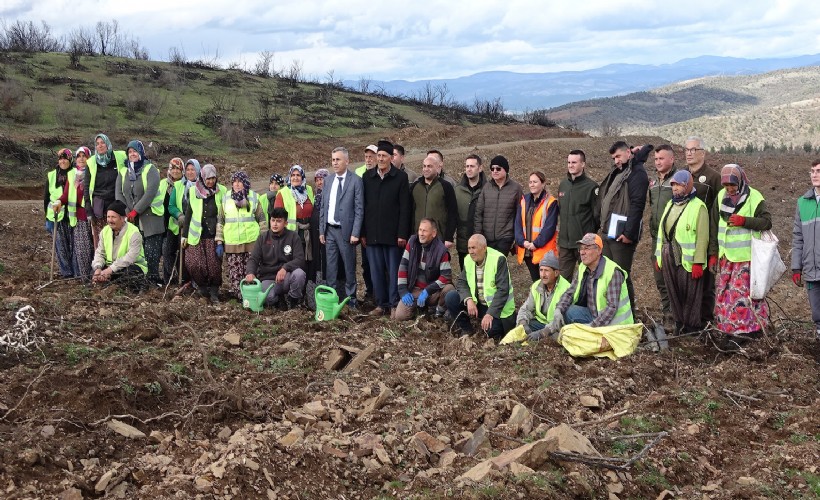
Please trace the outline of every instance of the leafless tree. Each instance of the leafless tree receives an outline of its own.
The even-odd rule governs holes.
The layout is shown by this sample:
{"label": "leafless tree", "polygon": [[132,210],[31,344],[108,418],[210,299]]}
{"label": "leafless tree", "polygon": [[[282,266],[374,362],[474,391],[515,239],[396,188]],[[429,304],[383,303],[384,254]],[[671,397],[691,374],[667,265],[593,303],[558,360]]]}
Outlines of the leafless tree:
{"label": "leafless tree", "polygon": [[294,86],[298,83],[304,81],[303,68],[303,64],[301,60],[293,60],[290,66],[285,73],[285,78]]}
{"label": "leafless tree", "polygon": [[434,100],[441,106],[447,105],[451,99],[450,92],[446,83],[438,84],[433,87]]}
{"label": "leafless tree", "polygon": [[253,70],[253,74],[265,78],[273,76],[274,52],[265,50],[259,53]]}
{"label": "leafless tree", "polygon": [[602,137],[617,137],[621,135],[621,129],[617,123],[606,117],[601,120],[600,131]]}
{"label": "leafless tree", "polygon": [[372,78],[368,76],[369,77],[361,76],[358,82],[358,88],[360,92],[366,94],[369,92],[372,82]]}
{"label": "leafless tree", "polygon": [[186,56],[183,48],[181,49],[174,46],[169,49],[169,61],[172,65],[179,66],[184,66],[187,62]]}
{"label": "leafless tree", "polygon": [[1,21],[0,44],[0,50],[19,52],[55,52],[62,51],[64,47],[62,42],[52,35],[50,26],[42,20],[39,26],[30,21],[17,20],[10,25],[6,25],[5,21]]}
{"label": "leafless tree", "polygon": [[95,26],[96,38],[96,43],[99,54],[103,56],[111,55],[117,51],[117,46],[120,42],[119,25],[117,20],[113,20],[111,21],[98,21]]}
{"label": "leafless tree", "polygon": [[94,55],[94,44],[95,46],[94,34],[87,28],[81,26],[68,33],[66,46],[70,61],[70,65],[76,69],[79,65],[82,56],[87,56]]}

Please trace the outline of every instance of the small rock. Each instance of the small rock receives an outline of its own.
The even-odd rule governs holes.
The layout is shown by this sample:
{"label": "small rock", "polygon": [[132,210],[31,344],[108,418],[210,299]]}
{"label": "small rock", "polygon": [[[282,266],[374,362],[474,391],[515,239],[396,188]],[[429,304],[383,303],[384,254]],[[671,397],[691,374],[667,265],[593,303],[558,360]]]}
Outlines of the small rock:
{"label": "small rock", "polygon": [[380,391],[379,395],[369,400],[360,414],[360,418],[367,414],[377,410],[384,406],[386,404],[387,400],[392,394],[392,390],[382,382],[379,382]]}
{"label": "small rock", "polygon": [[688,426],[687,426],[686,430],[687,434],[691,435],[695,435],[699,433],[700,431],[700,426],[697,424],[692,424]]}
{"label": "small rock", "polygon": [[99,493],[104,492],[108,486],[115,473],[113,469],[103,474],[98,481],[95,486],[95,491]]}
{"label": "small rock", "polygon": [[248,468],[254,471],[258,471],[260,467],[258,463],[253,460],[249,458],[245,458],[243,461],[243,465]]}
{"label": "small rock", "polygon": [[217,463],[213,463],[209,468],[211,472],[217,479],[221,479],[223,478],[226,471],[226,468],[222,465]]}
{"label": "small rock", "polygon": [[598,399],[592,396],[587,395],[583,395],[579,397],[581,405],[588,408],[595,409],[600,408],[600,404]]}
{"label": "small rock", "polygon": [[660,493],[656,499],[657,500],[665,500],[669,498],[673,498],[674,497],[674,493],[669,490],[664,489],[661,493]]}
{"label": "small rock", "polygon": [[334,380],[333,392],[338,396],[350,396],[350,392],[348,384],[344,380],[338,379]]}
{"label": "small rock", "polygon": [[620,481],[616,482],[608,483],[606,487],[607,487],[608,492],[612,494],[618,494],[623,492],[624,488],[623,484]]}
{"label": "small rock", "polygon": [[706,485],[701,487],[701,491],[708,492],[716,491],[716,490],[721,487],[719,482],[710,482]]}
{"label": "small rock", "polygon": [[324,444],[321,449],[322,452],[333,457],[343,459],[347,458],[348,453],[328,444]]}
{"label": "small rock", "polygon": [[438,374],[434,374],[431,379],[433,383],[440,383],[443,378],[442,376]]}
{"label": "small rock", "polygon": [[562,424],[552,428],[547,431],[545,438],[556,437],[558,440],[558,451],[565,452],[577,453],[585,455],[600,456],[600,453],[595,449],[587,438],[570,427],[566,424]]}
{"label": "small rock", "polygon": [[446,445],[430,435],[426,432],[422,431],[415,434],[412,439],[414,445],[421,455],[427,456],[431,453],[439,453],[445,449]]}
{"label": "small rock", "polygon": [[279,350],[282,351],[297,351],[301,349],[301,345],[298,343],[293,341],[289,341],[279,346]]}
{"label": "small rock", "polygon": [[306,414],[314,416],[321,419],[327,416],[328,412],[327,408],[323,405],[321,401],[312,401],[303,405],[303,410]]}
{"label": "small rock", "polygon": [[459,452],[472,457],[487,440],[486,429],[482,424],[471,436],[470,438],[462,442],[456,443],[456,448]]}
{"label": "small rock", "polygon": [[738,486],[751,486],[757,484],[758,482],[754,477],[742,476],[737,479]]}
{"label": "small rock", "polygon": [[40,460],[40,455],[36,450],[30,449],[26,449],[21,453],[20,458],[26,466],[33,466],[37,464]]}
{"label": "small rock", "polygon": [[286,447],[290,447],[300,441],[304,436],[304,431],[298,427],[294,427],[290,432],[279,440],[279,444]]}
{"label": "small rock", "polygon": [[83,500],[82,490],[72,487],[67,489],[59,496],[59,500]]}
{"label": "small rock", "polygon": [[529,434],[532,429],[532,416],[530,411],[524,406],[520,404],[516,404],[511,413],[511,415],[507,422],[507,426],[512,437],[514,437],[520,433],[524,435]]}
{"label": "small rock", "polygon": [[202,492],[206,492],[211,491],[212,487],[212,482],[206,478],[202,477],[198,477],[194,482],[195,490]]}
{"label": "small rock", "polygon": [[223,335],[223,339],[231,346],[241,346],[241,336],[237,333],[230,332]]}
{"label": "small rock", "polygon": [[113,431],[126,437],[133,439],[144,438],[147,436],[145,434],[134,427],[115,419],[113,419],[107,422],[107,426]]}
{"label": "small rock", "polygon": [[232,431],[230,427],[226,426],[220,430],[220,431],[217,436],[218,438],[222,440],[226,440],[230,438],[233,432]]}
{"label": "small rock", "polygon": [[154,430],[152,431],[151,431],[149,435],[149,439],[153,442],[158,443],[162,443],[168,436],[159,431]]}
{"label": "small rock", "polygon": [[512,475],[516,476],[524,474],[533,474],[535,471],[531,468],[521,464],[517,462],[512,462],[509,467],[510,467],[510,471]]}
{"label": "small rock", "polygon": [[46,425],[42,427],[40,431],[41,435],[45,438],[49,438],[55,435],[55,430],[54,426],[50,425]]}

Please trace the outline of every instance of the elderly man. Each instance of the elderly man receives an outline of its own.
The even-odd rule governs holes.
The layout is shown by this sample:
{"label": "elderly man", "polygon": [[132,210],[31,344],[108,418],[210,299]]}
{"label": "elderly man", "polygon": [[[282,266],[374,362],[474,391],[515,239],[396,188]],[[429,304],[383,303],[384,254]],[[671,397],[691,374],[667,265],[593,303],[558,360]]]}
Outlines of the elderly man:
{"label": "elderly man", "polygon": [[560,229],[558,236],[559,257],[561,270],[561,274],[567,281],[572,280],[576,267],[580,261],[580,254],[578,250],[577,242],[585,233],[597,231],[599,226],[598,201],[599,185],[586,174],[585,152],[581,150],[571,150],[567,157],[567,177],[560,182],[558,196]]}
{"label": "elderly man", "polygon": [[570,288],[570,283],[561,275],[559,259],[553,252],[549,252],[544,255],[539,264],[540,279],[532,284],[528,297],[519,310],[516,320],[517,324],[523,326],[528,335],[528,340],[537,341],[547,336],[556,337],[563,324],[563,316],[555,310],[562,295]]}
{"label": "elderly man", "polygon": [[468,241],[469,258],[465,260],[465,267],[457,281],[456,290],[450,291],[445,298],[446,307],[459,326],[462,335],[470,335],[473,331],[469,318],[480,318],[481,329],[491,338],[499,341],[514,325],[514,316],[515,308],[512,283],[506,258],[504,254],[488,246],[485,236],[476,233]]}
{"label": "elderly man", "polygon": [[632,310],[625,284],[627,273],[612,260],[602,255],[604,246],[600,236],[589,232],[579,242],[582,262],[572,282],[567,290],[561,297],[556,307],[556,313],[560,313],[567,324],[576,323],[588,324],[593,327],[627,324],[633,324]]}
{"label": "elderly man", "polygon": [[652,145],[632,148],[623,141],[618,141],[611,146],[609,152],[613,161],[613,168],[601,183],[599,194],[601,233],[607,237],[604,239],[603,254],[627,272],[626,284],[631,305],[635,303],[632,283],[628,276],[631,271],[634,256],[641,233],[643,212],[645,207],[649,182],[644,164],[650,152],[654,149]]}
{"label": "elderly man", "polygon": [[[649,181],[649,189],[648,193],[650,210],[650,217],[649,226],[652,239],[652,249],[656,248],[661,219],[667,204],[673,197],[671,184],[672,178],[677,171],[675,164],[674,152],[671,146],[664,144],[657,147],[654,155],[655,173],[648,173]],[[654,280],[661,300],[664,327],[671,331],[674,326],[670,305],[670,301],[662,271],[656,266],[656,256],[653,252],[652,259]]]}
{"label": "elderly man", "polygon": [[[720,173],[705,165],[706,155],[706,144],[700,137],[692,136],[685,141],[684,148],[686,165],[692,176],[697,197],[706,205],[710,219],[716,205],[715,201],[719,192],[723,189]],[[703,300],[701,311],[701,316],[704,321],[712,321],[714,317],[715,297],[715,275],[710,271],[705,277]]]}
{"label": "elderly man", "polygon": [[441,171],[441,161],[438,155],[431,153],[423,161],[422,176],[410,184],[411,204],[411,212],[413,216],[413,227],[418,227],[422,219],[427,218],[435,220],[441,229],[439,236],[444,242],[448,250],[453,246],[458,215],[458,208],[453,186],[439,175]]}
{"label": "elderly man", "polygon": [[806,286],[811,313],[815,328],[816,339],[820,343],[820,200],[820,160],[814,160],[811,165],[810,176],[811,188],[797,200],[797,206],[794,217],[791,259],[792,279],[794,284],[801,287]]}
{"label": "elderly man", "polygon": [[147,271],[147,265],[144,255],[141,235],[138,228],[126,220],[126,205],[122,201],[116,200],[109,204],[106,214],[107,225],[102,230],[92,263],[93,275],[92,279],[93,283],[122,282],[132,291],[136,293],[146,288],[147,282],[145,278]]}
{"label": "elderly man", "polygon": [[510,166],[506,158],[500,155],[493,158],[490,163],[490,170],[491,180],[486,183],[478,199],[475,214],[475,232],[485,235],[489,246],[505,255],[511,251],[514,240],[514,229],[515,215],[518,208],[523,194],[521,185],[510,178],[509,173]]}
{"label": "elderly man", "polygon": [[446,293],[455,289],[451,282],[450,256],[446,247],[437,236],[437,224],[433,219],[425,218],[420,221],[417,234],[410,237],[401,260],[398,273],[398,291],[401,298],[395,310],[394,319],[404,321],[412,318],[417,306],[421,308],[435,305],[435,316],[443,316]]}
{"label": "elderly man", "polygon": [[471,154],[466,157],[464,171],[459,184],[454,187],[457,202],[458,214],[456,245],[459,258],[460,270],[464,269],[464,261],[467,255],[468,238],[475,233],[474,226],[476,206],[478,198],[485,183],[484,173],[482,169],[482,158],[476,154]]}
{"label": "elderly man", "polygon": [[[331,164],[335,175],[327,180],[327,184],[323,191],[319,219],[319,240],[326,247],[327,269],[327,281],[339,294],[350,298],[349,307],[357,308],[356,255],[356,246],[359,242],[364,214],[363,184],[361,179],[349,170],[349,151],[343,147],[336,147],[331,154]],[[340,268],[343,272],[344,283],[342,286],[339,272]]]}
{"label": "elderly man", "polygon": [[273,285],[266,298],[266,305],[277,305],[284,310],[297,308],[303,297],[306,281],[306,275],[303,269],[305,263],[304,248],[297,233],[286,228],[288,213],[283,207],[271,208],[269,230],[259,235],[247,263],[245,282],[251,282],[258,278],[264,290]]}

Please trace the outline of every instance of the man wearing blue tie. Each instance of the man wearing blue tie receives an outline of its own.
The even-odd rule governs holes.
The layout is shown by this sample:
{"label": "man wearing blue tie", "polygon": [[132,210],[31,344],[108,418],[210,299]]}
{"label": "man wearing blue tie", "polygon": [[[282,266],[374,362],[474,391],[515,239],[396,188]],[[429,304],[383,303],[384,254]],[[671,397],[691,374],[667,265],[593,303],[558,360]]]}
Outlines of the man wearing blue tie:
{"label": "man wearing blue tie", "polygon": [[[327,282],[336,289],[339,295],[351,298],[348,304],[351,308],[357,308],[356,255],[355,247],[359,242],[364,215],[364,192],[361,178],[348,169],[349,153],[345,147],[338,147],[332,150],[331,163],[335,176],[326,178],[319,220],[319,242],[325,245],[327,256]],[[344,287],[337,280],[340,261],[343,266],[345,277]]]}

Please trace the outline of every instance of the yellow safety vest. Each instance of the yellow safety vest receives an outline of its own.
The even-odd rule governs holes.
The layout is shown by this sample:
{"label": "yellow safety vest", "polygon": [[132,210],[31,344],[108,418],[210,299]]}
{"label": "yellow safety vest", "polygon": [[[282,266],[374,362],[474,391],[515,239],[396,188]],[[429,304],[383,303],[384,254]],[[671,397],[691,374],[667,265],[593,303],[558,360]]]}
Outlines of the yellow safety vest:
{"label": "yellow safety vest", "polygon": [[[723,218],[719,216],[717,237],[719,246],[719,257],[724,257],[731,262],[747,262],[751,261],[751,242],[753,233],[756,237],[760,237],[760,232],[747,229],[743,227],[728,226]],[[754,188],[750,188],[750,192],[745,203],[736,214],[746,217],[753,217],[757,207],[764,199],[761,193]],[[717,196],[717,200],[722,200],[725,195],[725,189],[722,189]]]}
{"label": "yellow safety vest", "polygon": [[[699,199],[695,197],[689,201],[681,214],[676,226],[674,237],[681,249],[681,262],[682,266],[686,271],[691,273],[694,260],[696,247],[698,218],[700,210],[707,210],[705,204]],[[661,251],[664,239],[665,229],[663,226],[668,213],[671,209],[673,202],[669,201],[666,206],[659,222],[658,234],[655,251],[656,261],[660,269],[662,266]]]}
{"label": "yellow safety vest", "polygon": [[224,197],[223,209],[225,222],[223,228],[223,233],[224,243],[228,245],[237,245],[255,242],[258,238],[260,234],[260,227],[258,222],[255,217],[256,208],[259,204],[258,195],[250,189],[247,197],[248,205],[247,210],[238,208],[232,197],[228,195]]}
{"label": "yellow safety vest", "polygon": [[[202,229],[202,216],[204,205],[203,200],[197,197],[196,192],[196,186],[194,185],[189,187],[189,201],[192,213],[188,231],[187,244],[195,246],[199,243]],[[216,186],[215,200],[218,211],[223,210],[222,201],[227,190],[224,185],[218,184]]]}
{"label": "yellow safety vest", "polygon": [[[616,269],[623,272],[624,280],[621,287],[618,305],[615,315],[608,325],[630,324],[634,323],[628,294],[626,285],[627,273],[613,261],[601,255],[601,260],[599,265],[604,265],[603,273],[597,282],[596,293],[596,304],[598,312],[604,310],[607,305],[606,292]],[[580,295],[581,283],[581,278],[588,267],[581,262],[578,269],[579,282],[574,292],[573,299],[574,304]]]}
{"label": "yellow safety vest", "polygon": [[[139,232],[139,229],[134,225],[126,221],[122,230],[124,233],[116,258],[113,255],[113,231],[110,226],[106,225],[101,232],[100,238],[102,238],[105,257],[105,267],[109,267],[115,260],[124,257],[128,251],[131,237],[135,232]],[[134,263],[141,269],[143,273],[147,273],[147,266],[144,254],[144,248],[141,246],[138,257]]]}
{"label": "yellow safety vest", "polygon": [[[153,214],[159,216],[164,216],[164,192],[158,188],[151,202],[150,207]],[[148,163],[143,165],[141,178],[142,177],[143,188],[147,193],[147,188],[148,182],[147,177],[150,169],[156,169],[153,164]],[[126,174],[121,176],[122,180],[122,189],[125,190]],[[162,186],[162,182],[160,182],[160,187]]]}
{"label": "yellow safety vest", "polygon": [[75,227],[77,223],[77,207],[84,207],[84,198],[77,201],[77,195],[76,176],[77,170],[73,169],[68,176],[68,190],[67,209],[70,226]]}
{"label": "yellow safety vest", "polygon": [[[296,200],[291,188],[285,187],[279,190],[284,207],[288,213],[287,225],[287,229],[293,230],[297,230],[296,217]],[[312,205],[314,203],[314,196],[312,187],[308,185],[307,188],[307,195]]]}
{"label": "yellow safety vest", "polygon": [[[48,172],[47,178],[49,193],[49,201],[48,208],[45,215],[47,220],[51,221],[55,221],[55,213],[53,209],[54,202],[60,198],[63,192],[63,187],[55,186],[57,173],[56,169]],[[65,210],[60,210],[56,215],[58,222],[63,220]]]}
{"label": "yellow safety vest", "polygon": [[535,306],[534,316],[537,321],[545,325],[550,323],[554,317],[554,312],[561,297],[569,288],[571,283],[562,276],[559,275],[558,281],[556,282],[546,316],[542,313],[540,305],[542,301],[539,285],[542,284],[540,280],[533,283],[531,287],[531,294],[533,298]]}
{"label": "yellow safety vest", "polygon": [[[483,278],[483,288],[485,301],[489,307],[492,303],[494,296],[497,291],[495,280],[499,260],[506,257],[495,249],[487,247],[487,253],[485,257],[485,262]],[[476,270],[476,263],[469,257],[465,259],[464,268],[472,299],[477,305],[479,302],[475,296],[477,288],[475,282]],[[508,317],[514,313],[515,308],[512,279],[509,279],[510,287],[507,299],[501,313],[502,318]]]}
{"label": "yellow safety vest", "polygon": [[[183,180],[181,179],[173,183],[175,198],[169,198],[169,205],[174,204],[181,213],[182,209],[182,202],[184,194],[184,189]],[[168,220],[168,229],[175,235],[179,235],[179,226],[177,221],[172,215]],[[159,191],[161,195],[164,203],[164,198],[169,182],[167,177],[160,180]]]}

